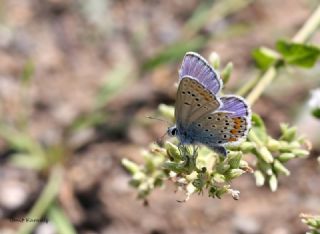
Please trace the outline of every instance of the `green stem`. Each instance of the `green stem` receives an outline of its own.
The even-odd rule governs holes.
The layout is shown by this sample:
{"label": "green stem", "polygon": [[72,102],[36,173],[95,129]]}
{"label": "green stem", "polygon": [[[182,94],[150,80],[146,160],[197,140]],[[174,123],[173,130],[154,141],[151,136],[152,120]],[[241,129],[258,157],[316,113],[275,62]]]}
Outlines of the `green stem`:
{"label": "green stem", "polygon": [[258,82],[260,77],[257,76],[255,79],[251,79],[244,84],[236,93],[237,95],[241,96],[245,96]]}
{"label": "green stem", "polygon": [[272,81],[275,78],[276,74],[276,68],[272,66],[267,70],[259,80],[260,80],[255,87],[248,95],[246,99],[250,105],[253,105],[255,102],[260,96],[265,89]]}
{"label": "green stem", "polygon": [[[62,182],[63,175],[62,170],[59,166],[56,166],[51,173],[46,186],[33,207],[26,217],[32,219],[39,219],[43,217],[48,208],[56,198],[58,194],[60,186]],[[20,234],[30,234],[36,226],[38,224],[35,222],[29,222],[25,221],[19,229],[17,233]]]}
{"label": "green stem", "polygon": [[63,234],[76,234],[76,231],[70,222],[68,218],[65,214],[62,208],[57,204],[53,203],[49,208],[47,213],[49,218],[54,224],[56,228],[58,233]]}
{"label": "green stem", "polygon": [[[314,12],[305,23],[303,26],[297,33],[293,38],[292,40],[297,43],[303,43],[309,39],[317,29],[319,27],[320,23],[320,6],[319,4],[317,8]],[[257,99],[261,96],[262,93],[271,82],[272,82],[276,75],[276,66],[274,65],[269,68],[259,79],[259,81],[252,91],[247,95],[247,99],[250,105],[253,105]]]}
{"label": "green stem", "polygon": [[303,26],[292,39],[294,42],[301,43],[307,41],[314,33],[320,25],[320,4],[319,4],[315,11],[305,23]]}

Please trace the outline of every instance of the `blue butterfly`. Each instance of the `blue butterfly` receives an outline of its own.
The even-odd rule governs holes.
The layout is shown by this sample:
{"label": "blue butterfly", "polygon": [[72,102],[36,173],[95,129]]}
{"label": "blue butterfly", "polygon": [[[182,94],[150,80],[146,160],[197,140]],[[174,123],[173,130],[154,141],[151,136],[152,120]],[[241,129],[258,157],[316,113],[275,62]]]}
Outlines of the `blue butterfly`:
{"label": "blue butterfly", "polygon": [[179,73],[180,80],[177,93],[175,108],[175,114],[176,124],[168,129],[168,136],[177,136],[181,145],[196,144],[202,144],[210,148],[221,155],[226,156],[227,152],[225,145],[237,143],[246,137],[251,125],[251,112],[249,106],[243,98],[233,95],[218,96],[219,91],[222,89],[223,84],[218,74],[203,57],[196,53],[192,52],[187,52],[184,58]]}

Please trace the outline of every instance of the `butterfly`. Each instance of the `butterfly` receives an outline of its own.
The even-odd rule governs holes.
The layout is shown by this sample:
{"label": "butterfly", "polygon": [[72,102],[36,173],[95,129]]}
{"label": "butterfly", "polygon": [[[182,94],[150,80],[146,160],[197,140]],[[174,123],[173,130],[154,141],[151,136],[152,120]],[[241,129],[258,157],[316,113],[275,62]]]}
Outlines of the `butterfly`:
{"label": "butterfly", "polygon": [[249,106],[242,97],[234,95],[225,95],[220,97],[218,94],[222,88],[223,83],[218,74],[201,55],[193,52],[187,52],[184,57],[179,73],[179,84],[177,92],[175,107],[175,116],[176,124],[168,128],[167,132],[169,136],[176,136],[180,141],[179,145],[196,145],[201,144],[206,146],[221,155],[227,156],[227,151],[225,146],[229,144],[239,143],[247,135],[251,125],[251,112]]}

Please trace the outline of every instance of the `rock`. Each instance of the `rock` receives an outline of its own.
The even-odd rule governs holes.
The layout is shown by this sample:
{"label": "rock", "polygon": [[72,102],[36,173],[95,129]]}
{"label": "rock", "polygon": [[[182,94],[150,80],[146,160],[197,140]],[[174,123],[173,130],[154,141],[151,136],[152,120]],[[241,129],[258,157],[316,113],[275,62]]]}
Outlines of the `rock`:
{"label": "rock", "polygon": [[56,234],[57,232],[55,227],[52,223],[48,222],[50,223],[41,223],[37,228],[35,232],[35,234]]}
{"label": "rock", "polygon": [[27,198],[28,192],[25,186],[22,184],[18,182],[10,181],[6,181],[2,183],[0,193],[0,205],[5,208],[11,210],[17,209],[18,208],[25,203],[25,202]]}
{"label": "rock", "polygon": [[260,233],[261,227],[260,223],[254,218],[249,216],[239,215],[237,215],[233,220],[233,224],[236,231],[236,233],[247,234],[255,234]]}

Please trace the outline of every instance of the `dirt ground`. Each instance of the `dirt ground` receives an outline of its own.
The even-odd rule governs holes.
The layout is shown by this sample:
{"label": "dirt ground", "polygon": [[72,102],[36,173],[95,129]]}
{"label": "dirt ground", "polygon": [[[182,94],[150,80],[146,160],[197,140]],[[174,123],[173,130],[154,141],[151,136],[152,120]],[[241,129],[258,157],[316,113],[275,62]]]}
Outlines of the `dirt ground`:
{"label": "dirt ground", "polygon": [[[107,234],[176,234],[212,233],[219,234],[304,234],[308,228],[300,222],[299,213],[320,213],[320,167],[315,161],[320,152],[318,131],[314,131],[318,123],[305,122],[305,104],[309,96],[309,91],[319,86],[319,66],[309,71],[284,70],[252,109],[265,119],[269,133],[275,137],[279,134],[279,122],[286,122],[299,125],[299,131],[310,136],[315,143],[309,159],[294,160],[287,165],[292,174],[288,177],[281,177],[278,191],[273,193],[267,187],[257,188],[253,176],[248,173],[233,182],[233,187],[241,191],[240,201],[236,201],[227,196],[220,200],[208,198],[206,194],[192,197],[186,204],[175,201],[184,197],[178,193],[169,181],[164,189],[157,189],[150,195],[148,207],[136,198],[136,191],[128,185],[130,176],[120,163],[123,157],[142,163],[141,151],[166,131],[167,126],[161,122],[146,120],[145,116],[153,113],[160,103],[173,104],[175,97],[175,85],[182,56],[145,69],[146,61],[169,48],[174,43],[191,41],[200,36],[209,38],[196,50],[206,58],[214,50],[221,56],[222,64],[232,61],[235,68],[226,91],[230,93],[258,74],[251,56],[252,50],[260,46],[273,46],[278,39],[292,37],[301,27],[317,4],[318,0],[275,0],[235,1],[230,5],[237,9],[224,14],[223,7],[213,8],[231,1],[203,1],[191,0],[157,1],[129,0],[125,1],[105,0],[23,0],[1,0],[0,8],[0,123],[20,129],[21,120],[26,122],[28,136],[45,146],[55,145],[68,146],[63,153],[64,178],[59,197],[59,202],[70,221],[80,234],[102,233]],[[0,136],[0,233],[15,233],[21,223],[9,221],[27,214],[43,189],[47,180],[48,170],[35,170],[18,167],[12,164],[11,157],[19,151]],[[192,28],[185,25],[201,4],[207,4],[212,10],[200,29],[191,34]],[[77,131],[70,131],[81,116],[94,116],[97,110],[104,115],[100,123]],[[39,224],[34,233],[41,234],[58,233],[50,222]],[[23,73],[30,60],[36,69],[29,82],[20,82]],[[320,44],[319,32],[312,37],[311,43]],[[238,2],[248,2],[242,8]]]}

